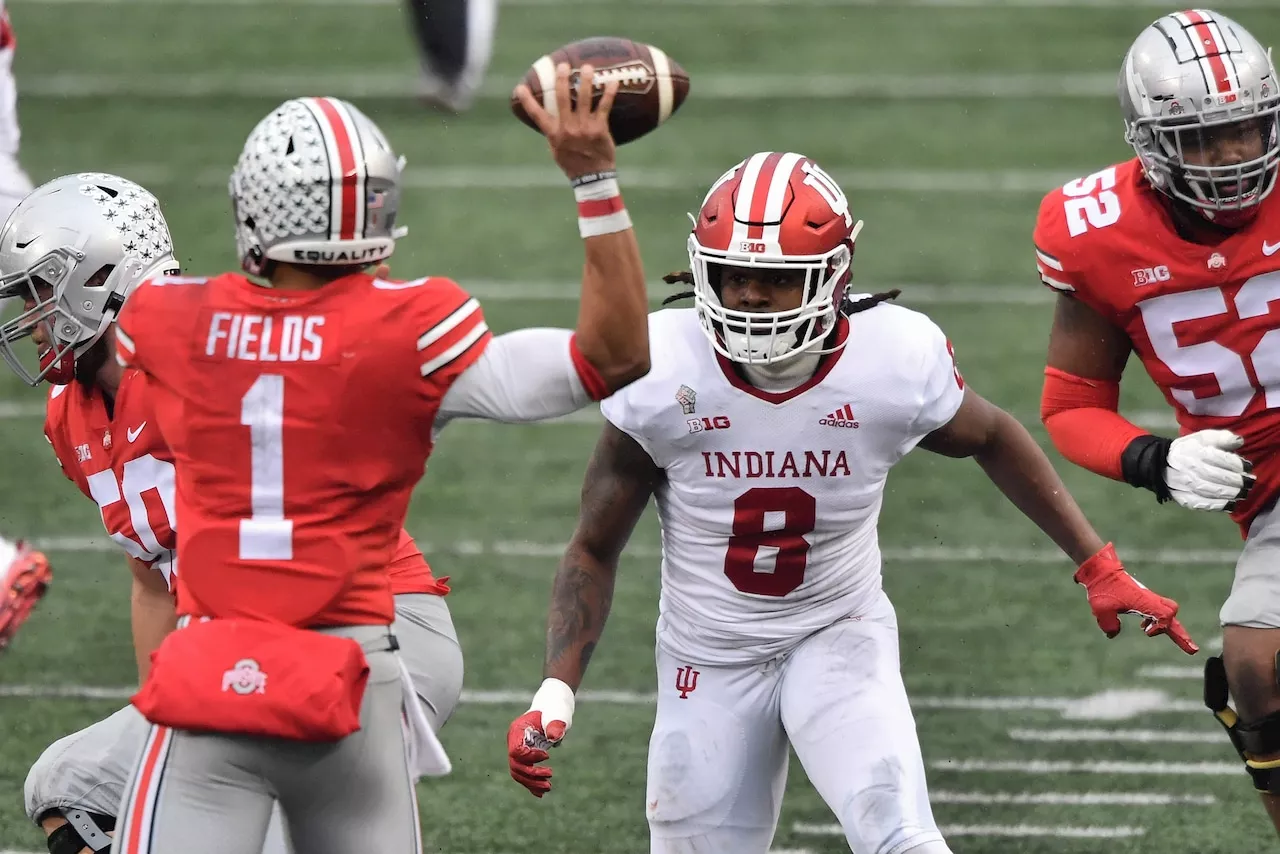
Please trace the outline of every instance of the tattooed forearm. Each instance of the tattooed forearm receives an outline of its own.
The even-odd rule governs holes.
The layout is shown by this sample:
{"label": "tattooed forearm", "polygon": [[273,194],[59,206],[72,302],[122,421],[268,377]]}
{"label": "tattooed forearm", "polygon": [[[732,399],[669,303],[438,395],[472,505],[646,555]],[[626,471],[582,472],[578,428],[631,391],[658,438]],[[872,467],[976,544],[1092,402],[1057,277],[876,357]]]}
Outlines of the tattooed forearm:
{"label": "tattooed forearm", "polygon": [[611,424],[606,424],[585,473],[578,526],[555,576],[548,625],[544,677],[562,680],[576,692],[602,633],[611,605],[618,560],[663,473],[636,441]]}
{"label": "tattooed forearm", "polygon": [[554,581],[547,635],[547,652],[543,676],[558,678],[576,690],[581,682],[593,651],[602,633],[611,604],[614,582],[614,566],[606,566],[579,548],[571,547],[566,554]]}

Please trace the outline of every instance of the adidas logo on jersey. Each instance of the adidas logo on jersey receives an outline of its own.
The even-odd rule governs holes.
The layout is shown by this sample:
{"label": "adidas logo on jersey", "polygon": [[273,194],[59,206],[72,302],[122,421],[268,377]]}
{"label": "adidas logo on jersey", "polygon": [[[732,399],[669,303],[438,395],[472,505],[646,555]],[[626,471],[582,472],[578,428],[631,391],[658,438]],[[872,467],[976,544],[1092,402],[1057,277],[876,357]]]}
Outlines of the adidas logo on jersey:
{"label": "adidas logo on jersey", "polygon": [[820,425],[850,428],[856,429],[860,426],[854,415],[850,405],[846,404],[845,406],[828,415],[820,420]]}

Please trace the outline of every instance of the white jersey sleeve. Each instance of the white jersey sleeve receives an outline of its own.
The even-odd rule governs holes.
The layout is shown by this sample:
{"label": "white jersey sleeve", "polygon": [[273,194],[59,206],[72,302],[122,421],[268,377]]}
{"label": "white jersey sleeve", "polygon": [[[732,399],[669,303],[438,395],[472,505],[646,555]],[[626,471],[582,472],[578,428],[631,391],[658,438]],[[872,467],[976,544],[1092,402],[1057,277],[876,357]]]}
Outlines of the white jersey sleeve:
{"label": "white jersey sleeve", "polygon": [[582,382],[573,361],[570,344],[572,332],[566,329],[539,328],[514,331],[493,338],[477,361],[457,377],[443,399],[434,424],[437,431],[454,418],[472,417],[504,422],[530,422],[566,415],[586,406],[591,399]]}
{"label": "white jersey sleeve", "polygon": [[953,348],[941,329],[930,321],[921,338],[922,361],[920,383],[923,393],[920,411],[913,425],[914,431],[920,438],[946,425],[954,417],[960,406],[964,395],[964,384],[955,362]]}
{"label": "white jersey sleeve", "polygon": [[[692,340],[673,331],[679,324],[680,311],[667,309],[649,315],[649,337],[651,344],[651,368],[648,374],[601,401],[600,408],[603,417],[612,425],[634,439],[660,468],[666,468],[682,451],[671,443],[670,428],[676,412],[686,417],[695,413],[698,394],[687,385],[678,382],[673,390],[670,386],[669,378],[679,373],[682,366],[692,366],[698,363],[697,348],[708,347],[703,339]],[[687,422],[681,417],[675,417],[674,423],[682,427]],[[691,371],[686,374],[689,383],[694,383]]]}

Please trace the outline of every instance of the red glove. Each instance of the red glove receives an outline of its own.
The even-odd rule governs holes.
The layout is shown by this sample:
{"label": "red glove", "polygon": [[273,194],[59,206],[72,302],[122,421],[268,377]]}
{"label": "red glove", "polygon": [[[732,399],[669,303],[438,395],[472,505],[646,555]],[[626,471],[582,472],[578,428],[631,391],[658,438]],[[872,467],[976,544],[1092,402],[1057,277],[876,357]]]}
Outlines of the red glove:
{"label": "red glove", "polygon": [[546,678],[534,697],[530,709],[511,724],[508,733],[508,755],[511,777],[541,799],[551,788],[552,769],[536,764],[549,759],[548,749],[559,744],[571,726],[575,707],[575,692],[564,682],[556,678]]}
{"label": "red glove", "polygon": [[0,539],[0,597],[0,651],[6,647],[44,594],[52,579],[52,572],[47,558],[40,552],[32,550],[20,541],[15,547]]}
{"label": "red glove", "polygon": [[552,769],[537,764],[550,758],[546,748],[555,746],[564,735],[565,727],[562,721],[552,721],[544,732],[541,711],[531,710],[513,721],[508,731],[508,756],[511,776],[535,796],[541,798],[551,789]]}
{"label": "red glove", "polygon": [[1176,618],[1179,606],[1175,601],[1161,596],[1148,589],[1127,572],[1117,556],[1113,545],[1109,543],[1080,566],[1074,576],[1076,582],[1086,587],[1089,604],[1100,629],[1109,637],[1114,637],[1121,632],[1120,613],[1138,614],[1143,617],[1142,629],[1149,636],[1165,634],[1187,654],[1195,654],[1199,648]]}

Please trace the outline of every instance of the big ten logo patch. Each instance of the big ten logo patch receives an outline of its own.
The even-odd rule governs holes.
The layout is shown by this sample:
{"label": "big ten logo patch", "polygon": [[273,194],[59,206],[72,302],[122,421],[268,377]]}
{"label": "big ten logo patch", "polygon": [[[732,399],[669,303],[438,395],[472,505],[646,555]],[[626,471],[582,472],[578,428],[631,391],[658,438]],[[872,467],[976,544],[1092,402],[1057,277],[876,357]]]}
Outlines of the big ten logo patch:
{"label": "big ten logo patch", "polygon": [[731,427],[730,420],[727,416],[720,415],[720,416],[687,419],[690,434],[714,430],[722,430]]}
{"label": "big ten logo patch", "polygon": [[1145,268],[1135,269],[1131,271],[1133,278],[1133,286],[1139,286],[1162,282],[1168,282],[1171,278],[1171,274],[1169,268],[1163,265],[1159,265],[1151,268]]}

